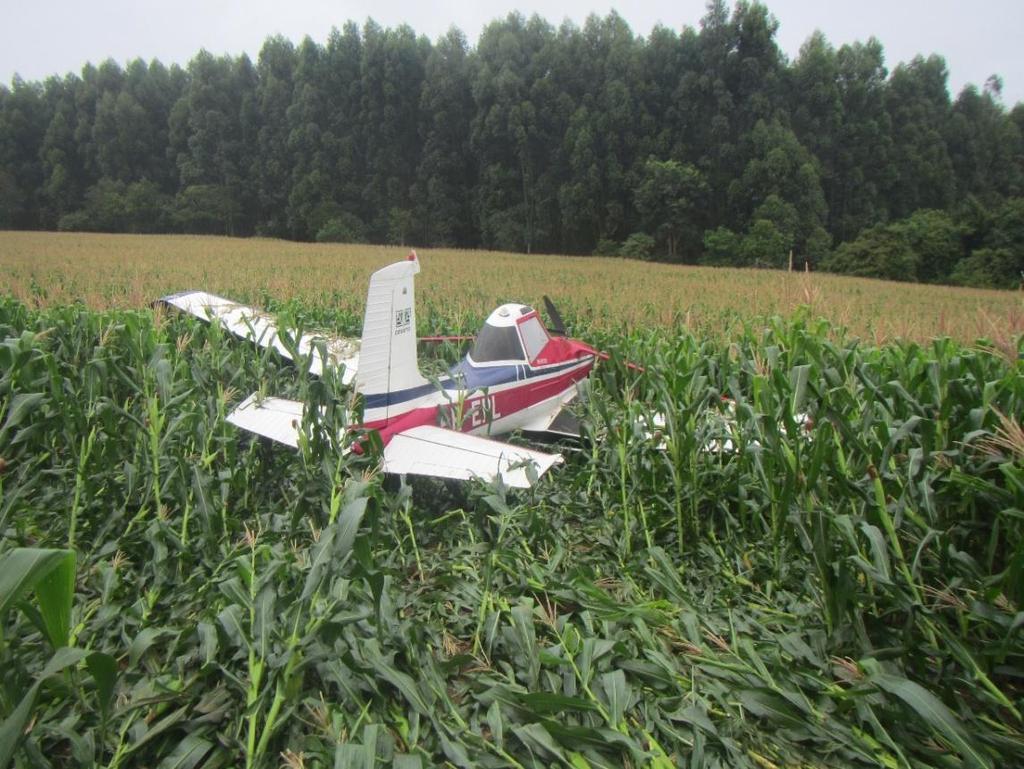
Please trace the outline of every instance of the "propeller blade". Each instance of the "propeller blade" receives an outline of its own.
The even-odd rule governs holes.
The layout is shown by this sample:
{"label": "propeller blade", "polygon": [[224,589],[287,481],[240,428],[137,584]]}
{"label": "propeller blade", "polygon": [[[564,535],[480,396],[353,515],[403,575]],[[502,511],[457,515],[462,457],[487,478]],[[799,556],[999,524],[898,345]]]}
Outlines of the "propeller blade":
{"label": "propeller blade", "polygon": [[[551,336],[566,337],[567,333],[564,321],[554,304],[548,296],[544,294],[543,299],[545,307],[551,325],[547,328]],[[622,363],[630,370],[641,372],[645,371],[644,367],[623,359]],[[590,347],[590,351],[602,360],[611,360],[611,354]]]}
{"label": "propeller blade", "polygon": [[545,294],[543,299],[550,324],[548,328],[549,333],[553,336],[566,336],[567,334],[564,321],[554,304]]}

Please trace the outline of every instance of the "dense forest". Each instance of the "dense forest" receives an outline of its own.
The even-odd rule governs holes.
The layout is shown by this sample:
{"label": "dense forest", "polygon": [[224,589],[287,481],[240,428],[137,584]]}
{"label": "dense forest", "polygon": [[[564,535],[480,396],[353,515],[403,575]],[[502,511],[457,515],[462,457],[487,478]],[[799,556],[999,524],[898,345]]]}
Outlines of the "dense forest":
{"label": "dense forest", "polygon": [[616,14],[555,27],[540,18],[512,14],[485,27],[474,48],[455,27],[434,43],[409,28],[350,23],[332,31],[325,44],[269,37],[256,60],[199,52],[186,67],[134,60],[124,68],[111,61],[41,83],[14,80],[10,88],[0,86],[0,228],[259,235],[303,240],[384,242],[577,254],[612,254],[695,263],[784,267],[792,257],[797,266],[900,279],[1016,287],[1024,269],[1024,104],[1004,108],[999,77],[950,97],[944,60],[933,54],[887,69],[882,45],[875,39],[835,48],[818,32],[790,62],[774,40],[778,22],[761,3],[714,0],[696,30],[657,28],[640,37]]}

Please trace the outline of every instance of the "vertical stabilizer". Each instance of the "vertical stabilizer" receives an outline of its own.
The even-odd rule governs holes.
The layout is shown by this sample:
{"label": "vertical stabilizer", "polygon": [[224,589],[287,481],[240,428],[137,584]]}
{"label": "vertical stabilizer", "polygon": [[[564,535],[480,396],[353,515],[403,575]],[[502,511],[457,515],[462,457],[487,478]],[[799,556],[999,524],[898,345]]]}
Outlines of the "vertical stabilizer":
{"label": "vertical stabilizer", "polygon": [[[430,384],[419,372],[417,361],[414,289],[414,276],[421,270],[416,253],[412,251],[407,259],[380,269],[371,276],[367,298],[359,363],[356,379],[356,389],[366,396],[383,395]],[[379,417],[388,418],[392,409],[389,404],[385,413],[380,413]]]}

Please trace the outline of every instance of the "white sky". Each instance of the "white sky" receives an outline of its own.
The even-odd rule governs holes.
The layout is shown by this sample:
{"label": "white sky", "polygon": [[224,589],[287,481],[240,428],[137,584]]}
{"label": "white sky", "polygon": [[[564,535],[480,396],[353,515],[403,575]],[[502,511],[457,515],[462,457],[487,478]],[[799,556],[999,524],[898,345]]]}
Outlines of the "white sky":
{"label": "white sky", "polygon": [[[581,25],[591,11],[603,16],[614,6],[637,34],[647,35],[656,22],[678,30],[685,25],[696,26],[705,11],[705,0],[660,0],[617,4],[595,0],[443,0],[428,3],[402,0],[179,0],[154,3],[144,0],[0,0],[0,82],[9,84],[15,72],[28,80],[41,80],[53,74],[78,73],[84,63],[112,58],[122,64],[137,57],[184,65],[200,49],[236,55],[246,51],[254,61],[265,38],[277,32],[298,43],[305,35],[324,43],[331,29],[350,19],[362,24],[369,16],[386,28],[407,22],[417,33],[436,39],[452,25],[458,26],[474,44],[484,24],[515,9],[527,16],[535,12],[556,26],[566,17]],[[953,98],[966,82],[982,86],[989,74],[1000,74],[1004,82],[1003,102],[1008,106],[1024,99],[1024,0],[769,0],[766,4],[781,24],[776,40],[791,60],[814,29],[821,29],[834,46],[875,36],[883,43],[888,68],[919,54],[939,53],[945,57],[950,75],[949,86]]]}

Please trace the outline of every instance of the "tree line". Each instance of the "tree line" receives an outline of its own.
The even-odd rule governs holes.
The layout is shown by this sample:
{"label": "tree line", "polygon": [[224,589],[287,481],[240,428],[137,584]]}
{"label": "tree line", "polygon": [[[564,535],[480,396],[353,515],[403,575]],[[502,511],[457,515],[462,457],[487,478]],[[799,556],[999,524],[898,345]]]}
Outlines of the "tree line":
{"label": "tree line", "polygon": [[41,83],[14,79],[10,88],[0,86],[0,228],[259,235],[304,240],[395,243],[582,254],[612,254],[700,263],[783,267],[792,259],[800,266],[904,279],[1015,287],[1024,265],[1024,105],[1002,106],[998,76],[949,98],[945,61],[935,54],[887,69],[878,40],[833,47],[820,32],[811,36],[791,62],[776,44],[777,21],[760,3],[711,0],[698,28],[654,28],[647,37],[635,35],[619,15],[591,16],[582,27],[514,14],[486,26],[474,48],[456,27],[433,43],[407,26],[385,29],[371,21],[334,28],[325,44],[268,37],[256,60],[199,52],[186,67],[134,60],[123,68],[111,61]]}

